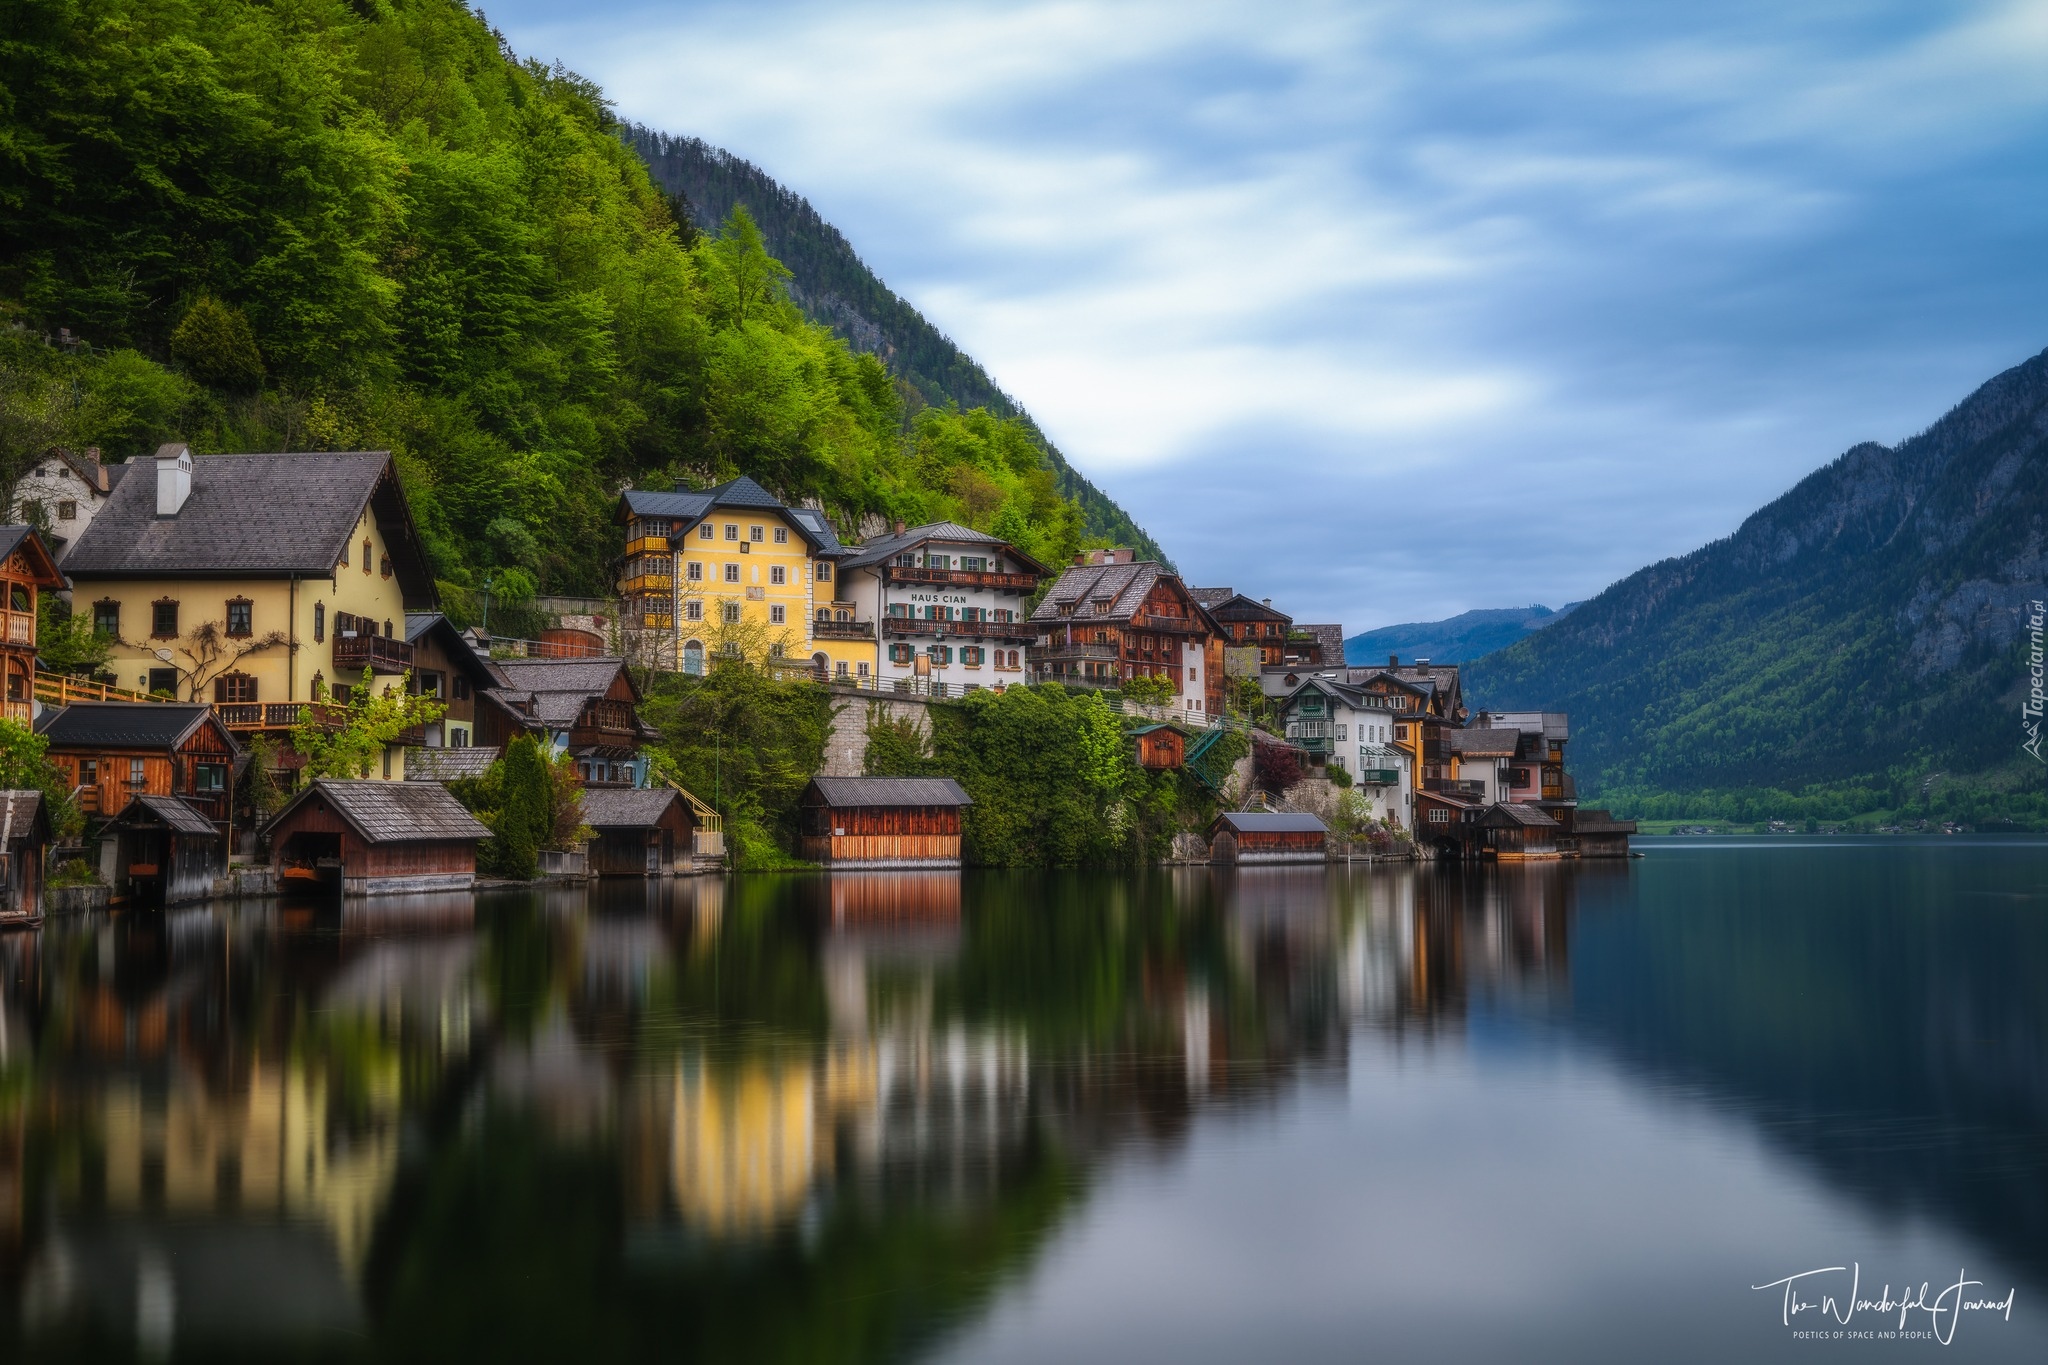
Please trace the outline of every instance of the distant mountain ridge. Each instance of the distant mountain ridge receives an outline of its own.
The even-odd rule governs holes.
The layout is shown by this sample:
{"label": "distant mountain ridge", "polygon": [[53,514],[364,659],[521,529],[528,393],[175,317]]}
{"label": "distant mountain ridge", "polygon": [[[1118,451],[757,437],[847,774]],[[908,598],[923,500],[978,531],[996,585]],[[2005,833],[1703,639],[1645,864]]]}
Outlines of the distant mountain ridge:
{"label": "distant mountain ridge", "polygon": [[1398,624],[1363,632],[1345,640],[1346,663],[1361,666],[1383,661],[1392,654],[1406,659],[1425,658],[1441,663],[1466,663],[1505,647],[1561,619],[1581,604],[1571,603],[1554,611],[1543,605],[1503,609],[1475,609],[1441,621]]}
{"label": "distant mountain ridge", "polygon": [[1061,494],[1080,502],[1087,532],[1171,565],[1162,548],[1112,499],[1091,483],[1045,438],[1027,412],[997,386],[983,368],[891,290],[859,258],[846,238],[801,197],[749,162],[695,137],[677,137],[635,124],[625,124],[621,134],[642,158],[657,184],[676,199],[696,229],[713,232],[737,204],[744,204],[761,230],[771,252],[791,270],[791,297],[812,321],[832,328],[855,349],[878,354],[907,390],[914,405],[984,407],[1001,416],[1022,418],[1042,440]]}
{"label": "distant mountain ridge", "polygon": [[1469,666],[1465,686],[1476,707],[1544,706],[1571,711],[1580,788],[1591,793],[1835,789],[1873,809],[1897,807],[1936,772],[1982,775],[2007,809],[2048,814],[2041,767],[2021,754],[2028,603],[2048,594],[2048,351],[1989,380],[1925,432],[1894,447],[1859,444],[1747,519],[1735,533],[1687,555],[1649,566],[1609,587],[1565,619]]}

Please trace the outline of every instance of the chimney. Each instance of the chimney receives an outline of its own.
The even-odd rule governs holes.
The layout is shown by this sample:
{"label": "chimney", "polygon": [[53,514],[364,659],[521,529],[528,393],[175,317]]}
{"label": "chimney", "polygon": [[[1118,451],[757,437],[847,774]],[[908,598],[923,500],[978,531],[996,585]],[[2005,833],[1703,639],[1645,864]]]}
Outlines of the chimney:
{"label": "chimney", "polygon": [[907,529],[906,524],[903,520],[897,519],[892,524],[892,534],[899,536],[905,534]]}
{"label": "chimney", "polygon": [[1268,608],[1271,608],[1272,602],[1272,598],[1268,597],[1263,599],[1262,600],[1262,605]]}
{"label": "chimney", "polygon": [[1416,668],[1426,668],[1430,666],[1431,662],[1430,658],[1424,657],[1418,657],[1415,661]]}
{"label": "chimney", "polygon": [[191,490],[192,459],[186,443],[167,443],[160,446],[155,457],[157,473],[157,496],[156,515],[161,518],[176,517],[188,498]]}
{"label": "chimney", "polygon": [[1391,669],[1398,668],[1400,663],[1398,654],[1390,654],[1388,666]]}

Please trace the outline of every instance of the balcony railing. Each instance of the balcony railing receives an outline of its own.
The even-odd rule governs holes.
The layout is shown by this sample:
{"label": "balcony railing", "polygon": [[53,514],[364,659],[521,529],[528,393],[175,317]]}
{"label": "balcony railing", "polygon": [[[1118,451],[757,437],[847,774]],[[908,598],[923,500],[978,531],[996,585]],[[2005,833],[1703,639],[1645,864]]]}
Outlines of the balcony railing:
{"label": "balcony railing", "polygon": [[1161,615],[1149,613],[1140,613],[1133,616],[1131,623],[1132,629],[1160,632],[1195,634],[1206,633],[1206,628],[1197,620],[1191,618]]}
{"label": "balcony railing", "polygon": [[1029,641],[1038,638],[1041,629],[1025,621],[998,622],[992,621],[951,621],[892,616],[881,617],[885,635],[946,635],[973,638],[997,638]]}
{"label": "balcony railing", "polygon": [[8,644],[33,646],[36,641],[36,614],[8,610],[3,613],[5,617],[5,639]]}
{"label": "balcony railing", "polygon": [[1441,794],[1471,797],[1483,797],[1486,793],[1486,784],[1482,781],[1463,779],[1426,778],[1424,782],[1425,790]]}
{"label": "balcony railing", "polygon": [[669,555],[670,549],[668,537],[661,535],[650,535],[636,538],[628,542],[625,548],[625,556],[630,557],[643,554],[652,554]]}
{"label": "balcony railing", "polygon": [[672,575],[664,573],[639,574],[621,581],[620,590],[623,595],[630,596],[641,594],[659,594],[665,598],[671,593],[673,585]]}
{"label": "balcony railing", "polygon": [[301,710],[311,710],[314,725],[323,730],[340,730],[347,724],[347,707],[332,703],[283,702],[279,703],[218,703],[212,709],[229,730],[281,730],[293,728],[297,724]]}
{"label": "balcony railing", "polygon": [[1122,658],[1116,644],[1075,642],[1036,647],[1032,652],[1031,658],[1034,663],[1080,660],[1100,660],[1115,661]]}
{"label": "balcony railing", "polygon": [[378,635],[358,634],[340,634],[334,639],[333,662],[338,670],[359,670],[367,666],[375,673],[403,673],[412,669],[414,662],[414,646],[403,640]]}
{"label": "balcony railing", "polygon": [[818,620],[812,623],[812,634],[814,639],[827,640],[871,640],[875,638],[873,621],[852,621]]}
{"label": "balcony railing", "polygon": [[1037,581],[1036,575],[977,571],[932,569],[888,564],[883,568],[889,582],[945,585],[1025,592],[1034,591]]}
{"label": "balcony railing", "polygon": [[1365,768],[1359,770],[1354,779],[1355,784],[1388,786],[1397,785],[1399,780],[1398,770],[1391,768]]}

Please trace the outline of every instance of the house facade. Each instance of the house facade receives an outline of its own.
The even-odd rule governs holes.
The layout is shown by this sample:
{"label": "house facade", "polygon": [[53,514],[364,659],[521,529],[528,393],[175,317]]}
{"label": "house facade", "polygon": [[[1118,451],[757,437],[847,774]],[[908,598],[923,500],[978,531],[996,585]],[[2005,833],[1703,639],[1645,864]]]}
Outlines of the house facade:
{"label": "house facade", "polygon": [[41,594],[61,589],[64,581],[47,549],[34,529],[20,525],[0,527],[0,673],[4,673],[4,713],[7,718],[29,725],[33,720],[39,602]]}
{"label": "house facade", "polygon": [[1155,561],[1134,561],[1127,549],[1087,551],[1053,585],[1029,619],[1039,633],[1031,674],[1034,681],[1057,681],[1072,686],[1119,688],[1137,676],[1164,677],[1174,686],[1171,710],[1197,724],[1206,724],[1211,709],[1206,684],[1209,619],[1182,581]]}
{"label": "house facade", "polygon": [[[74,605],[112,645],[108,665],[120,686],[213,705],[230,731],[285,736],[307,704],[344,699],[369,670],[373,686],[395,685],[415,662],[404,630],[407,611],[432,611],[436,595],[424,551],[388,451],[195,457],[178,443],[129,468],[64,563],[74,586]],[[393,743],[373,777],[403,779],[404,746]],[[315,719],[339,725],[340,716],[316,706]]]}
{"label": "house facade", "polygon": [[[814,509],[788,507],[752,479],[743,476],[707,490],[625,490],[615,515],[627,536],[618,588],[628,655],[654,667],[701,674],[717,654],[804,665],[829,676],[840,662],[874,669],[873,635],[830,628],[853,615],[839,595],[837,565],[846,552],[826,518]],[[820,609],[827,629],[818,630]]]}
{"label": "house facade", "polygon": [[47,743],[47,758],[63,773],[87,815],[106,820],[120,813],[138,796],[178,797],[200,812],[225,835],[234,822],[232,799],[236,778],[248,755],[210,708],[200,703],[80,702],[43,710],[34,727]]}
{"label": "house facade", "polygon": [[507,723],[507,712],[491,703],[490,690],[510,685],[488,656],[480,654],[440,612],[409,614],[405,619],[405,638],[413,653],[414,665],[409,686],[414,693],[438,700],[446,708],[442,718],[405,737],[409,746],[428,748],[500,747],[510,735],[528,727],[518,722]]}
{"label": "house facade", "polygon": [[61,564],[111,494],[113,482],[126,466],[102,466],[99,447],[91,447],[78,454],[66,449],[53,449],[27,469],[16,483],[9,521],[29,522],[31,504],[40,508],[42,521],[50,530],[49,550]]}
{"label": "house facade", "polygon": [[[891,533],[854,549],[839,563],[841,598],[853,605],[852,624],[870,632],[878,651],[875,667],[882,687],[934,683],[948,693],[1026,680],[1030,649],[1040,634],[1022,607],[1044,576],[1045,567],[1006,541],[954,523],[944,522],[906,528],[899,522]],[[850,676],[835,664],[837,677]]]}
{"label": "house facade", "polygon": [[574,759],[579,778],[588,785],[637,788],[647,786],[647,759],[643,748],[655,735],[638,717],[642,697],[622,657],[592,659],[540,658],[494,660],[492,665],[504,676],[507,686],[492,690],[491,698],[543,734],[551,756],[567,755]]}
{"label": "house facade", "polygon": [[1397,716],[1386,695],[1347,686],[1333,676],[1315,675],[1302,680],[1279,705],[1286,740],[1305,752],[1314,764],[1343,768],[1374,819],[1406,823],[1412,789],[1409,755],[1395,743]]}

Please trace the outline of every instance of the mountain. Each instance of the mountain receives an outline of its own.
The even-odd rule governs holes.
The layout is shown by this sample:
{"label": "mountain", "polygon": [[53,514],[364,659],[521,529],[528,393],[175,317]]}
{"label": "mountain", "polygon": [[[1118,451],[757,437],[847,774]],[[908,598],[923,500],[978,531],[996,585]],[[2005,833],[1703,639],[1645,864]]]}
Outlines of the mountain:
{"label": "mountain", "polygon": [[1345,640],[1346,663],[1357,665],[1375,663],[1395,654],[1405,659],[1425,658],[1442,663],[1464,663],[1499,650],[1562,618],[1581,604],[1573,603],[1554,611],[1542,605],[1504,609],[1476,609],[1442,621],[1400,624],[1363,632]]}
{"label": "mountain", "polygon": [[1923,433],[1894,447],[1861,443],[1747,519],[1732,536],[1623,578],[1561,621],[1469,666],[1465,692],[1476,708],[1548,707],[1572,712],[1574,764],[1583,793],[1617,799],[1689,794],[1705,803],[1828,815],[1902,808],[1927,793],[1937,773],[1975,793],[1964,815],[2048,817],[2042,767],[2022,752],[2030,604],[2048,591],[2048,352],[1993,378]]}
{"label": "mountain", "polygon": [[846,238],[801,197],[751,163],[693,137],[677,137],[629,123],[620,132],[647,165],[656,183],[673,197],[678,217],[705,231],[714,230],[741,204],[758,224],[769,249],[791,271],[790,296],[812,321],[830,327],[855,350],[880,356],[915,405],[983,407],[1000,416],[1023,419],[1041,443],[1060,492],[1081,504],[1085,531],[1170,564],[1160,547],[1127,513],[1075,469],[983,368],[884,284],[859,258]]}

